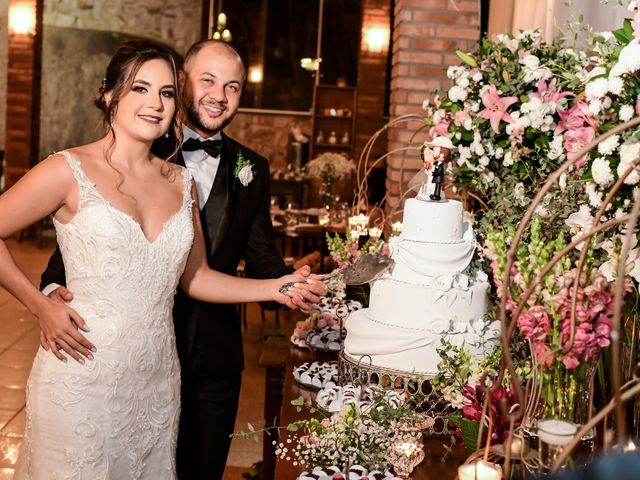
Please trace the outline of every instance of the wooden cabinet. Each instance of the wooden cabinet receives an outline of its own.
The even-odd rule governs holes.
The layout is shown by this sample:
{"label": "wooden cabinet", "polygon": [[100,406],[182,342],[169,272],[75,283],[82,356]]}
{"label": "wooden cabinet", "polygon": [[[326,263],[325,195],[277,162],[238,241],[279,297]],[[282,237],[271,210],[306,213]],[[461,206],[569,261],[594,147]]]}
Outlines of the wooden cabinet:
{"label": "wooden cabinet", "polygon": [[327,152],[342,153],[353,159],[354,151],[355,117],[356,111],[356,87],[342,87],[331,85],[316,85],[314,92],[312,118],[312,132],[310,146],[310,159],[314,159],[320,154]]}

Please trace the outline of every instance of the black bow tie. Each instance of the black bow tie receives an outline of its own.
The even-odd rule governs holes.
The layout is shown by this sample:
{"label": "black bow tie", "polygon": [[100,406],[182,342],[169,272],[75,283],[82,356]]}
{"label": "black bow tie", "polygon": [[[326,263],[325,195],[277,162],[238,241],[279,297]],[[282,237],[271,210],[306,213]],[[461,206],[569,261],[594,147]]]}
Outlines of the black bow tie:
{"label": "black bow tie", "polygon": [[203,150],[212,157],[218,157],[220,154],[222,140],[207,140],[203,141],[196,138],[189,138],[183,143],[182,147],[182,151],[190,152],[191,151]]}

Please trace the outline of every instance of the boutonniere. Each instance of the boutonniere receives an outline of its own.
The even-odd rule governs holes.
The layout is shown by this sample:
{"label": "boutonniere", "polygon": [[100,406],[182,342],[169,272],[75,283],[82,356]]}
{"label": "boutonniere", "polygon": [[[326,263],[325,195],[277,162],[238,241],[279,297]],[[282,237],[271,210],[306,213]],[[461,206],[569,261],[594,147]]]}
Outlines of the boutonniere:
{"label": "boutonniere", "polygon": [[239,180],[242,185],[246,187],[253,180],[254,176],[252,168],[253,168],[253,164],[249,160],[245,159],[243,155],[241,150],[238,150],[236,164],[234,171],[234,176]]}

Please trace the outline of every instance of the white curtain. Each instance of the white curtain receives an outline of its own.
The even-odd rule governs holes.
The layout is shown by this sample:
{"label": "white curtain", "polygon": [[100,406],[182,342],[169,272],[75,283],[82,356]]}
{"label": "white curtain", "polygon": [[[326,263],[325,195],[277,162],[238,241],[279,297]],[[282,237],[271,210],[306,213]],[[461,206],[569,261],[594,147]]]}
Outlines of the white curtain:
{"label": "white curtain", "polygon": [[622,26],[624,18],[631,16],[624,6],[618,6],[616,0],[609,0],[609,4],[602,4],[600,0],[572,0],[571,6],[566,6],[567,0],[490,0],[489,37],[494,37],[496,34],[510,32],[516,33],[520,30],[534,29],[539,28],[543,33],[545,40],[550,41],[561,31],[566,31],[566,22],[572,18],[576,20],[581,13],[584,18],[584,22],[592,27],[594,31],[610,31]]}

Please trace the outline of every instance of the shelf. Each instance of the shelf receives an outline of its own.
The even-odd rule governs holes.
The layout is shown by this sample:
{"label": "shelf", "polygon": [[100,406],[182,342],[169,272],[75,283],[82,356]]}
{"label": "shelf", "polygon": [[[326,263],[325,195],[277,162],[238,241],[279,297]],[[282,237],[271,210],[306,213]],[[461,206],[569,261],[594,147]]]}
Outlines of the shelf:
{"label": "shelf", "polygon": [[[312,109],[312,122],[311,129],[312,137],[310,143],[310,158],[314,158],[318,153],[335,151],[352,157],[354,153],[355,126],[357,107],[357,91],[355,87],[341,87],[333,85],[315,85]],[[335,136],[338,142],[334,143],[327,142],[328,136],[320,143],[314,142],[320,132],[326,135],[332,132],[331,139]],[[339,143],[345,134],[350,141],[347,143]],[[332,115],[326,113],[337,113]]]}
{"label": "shelf", "polygon": [[351,149],[352,145],[351,143],[346,144],[338,143],[334,144],[330,143],[315,143],[316,148],[317,147],[328,148],[326,147],[333,148],[347,148]]}
{"label": "shelf", "polygon": [[343,120],[352,121],[352,116],[341,116],[321,115],[316,115],[315,118],[318,119],[324,119],[339,120]]}

